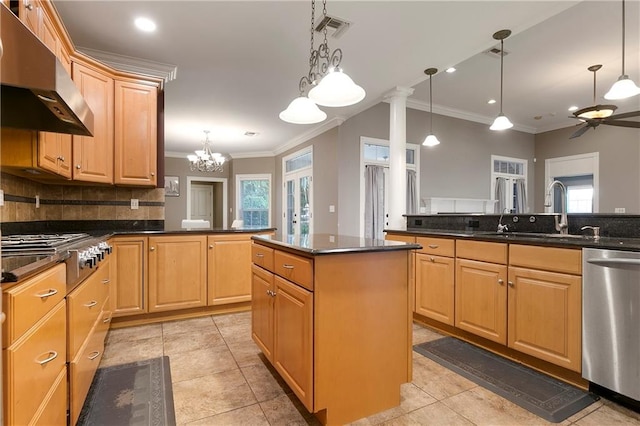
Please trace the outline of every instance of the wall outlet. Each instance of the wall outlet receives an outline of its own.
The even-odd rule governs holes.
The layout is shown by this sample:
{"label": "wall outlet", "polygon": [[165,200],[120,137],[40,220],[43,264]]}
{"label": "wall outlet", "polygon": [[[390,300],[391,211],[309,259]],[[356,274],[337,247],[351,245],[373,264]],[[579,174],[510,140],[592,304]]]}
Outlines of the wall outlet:
{"label": "wall outlet", "polygon": [[618,207],[614,209],[614,213],[625,213],[625,208],[623,207]]}
{"label": "wall outlet", "polygon": [[4,191],[0,189],[0,206],[4,206]]}
{"label": "wall outlet", "polygon": [[39,195],[36,195],[35,198],[35,209],[40,208],[40,200]]}
{"label": "wall outlet", "polygon": [[137,199],[131,199],[131,207],[130,207],[132,210],[139,209],[139,200]]}
{"label": "wall outlet", "polygon": [[329,211],[330,213],[334,213],[335,211],[335,206],[333,205],[329,205]]}

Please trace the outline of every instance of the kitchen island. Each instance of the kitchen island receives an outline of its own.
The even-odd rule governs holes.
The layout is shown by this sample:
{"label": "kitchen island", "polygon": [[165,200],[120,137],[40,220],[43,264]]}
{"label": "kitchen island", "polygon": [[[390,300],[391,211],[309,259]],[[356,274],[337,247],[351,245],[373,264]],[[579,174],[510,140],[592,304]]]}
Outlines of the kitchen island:
{"label": "kitchen island", "polygon": [[412,330],[409,283],[411,250],[421,247],[417,244],[322,234],[294,238],[258,235],[252,237],[252,338],[308,410],[324,424],[343,424],[400,405],[400,384],[411,381],[411,362]]}

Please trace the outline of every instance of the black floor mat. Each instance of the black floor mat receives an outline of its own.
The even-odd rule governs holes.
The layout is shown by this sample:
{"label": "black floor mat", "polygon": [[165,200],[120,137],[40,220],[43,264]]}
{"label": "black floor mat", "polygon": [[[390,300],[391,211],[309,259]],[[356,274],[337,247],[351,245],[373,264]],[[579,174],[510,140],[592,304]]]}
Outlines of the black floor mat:
{"label": "black floor mat", "polygon": [[98,369],[94,378],[78,420],[77,425],[92,425],[145,426],[149,425],[158,426],[176,425],[171,382],[169,356],[162,357]]}
{"label": "black floor mat", "polygon": [[415,351],[450,369],[483,387],[501,396],[550,422],[561,422],[599,399],[596,395],[592,394],[487,351],[452,337],[447,337],[413,346]]}

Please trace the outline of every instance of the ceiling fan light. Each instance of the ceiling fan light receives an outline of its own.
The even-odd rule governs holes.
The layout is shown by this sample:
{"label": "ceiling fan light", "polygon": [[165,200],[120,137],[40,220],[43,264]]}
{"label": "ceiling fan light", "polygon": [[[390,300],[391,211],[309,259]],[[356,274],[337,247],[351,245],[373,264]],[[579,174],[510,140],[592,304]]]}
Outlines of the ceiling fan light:
{"label": "ceiling fan light", "polygon": [[615,105],[596,105],[594,106],[588,107],[574,112],[574,114],[577,118],[588,119],[592,119],[605,118],[611,116],[617,108]]}
{"label": "ceiling fan light", "polygon": [[505,130],[510,128],[514,126],[513,125],[510,121],[505,115],[501,113],[496,118],[491,126],[490,125],[490,130],[494,130],[496,131],[501,130]]}
{"label": "ceiling fan light", "polygon": [[326,113],[318,108],[318,106],[309,98],[302,96],[293,100],[286,109],[279,114],[279,118],[284,121],[295,124],[312,124],[320,122],[326,119],[327,117]]}
{"label": "ceiling fan light", "polygon": [[423,143],[422,144],[423,146],[432,147],[437,145],[441,143],[440,142],[435,135],[431,134],[429,134],[425,139]]}
{"label": "ceiling fan light", "polygon": [[352,105],[357,103],[364,99],[366,93],[363,88],[355,84],[349,76],[340,70],[335,70],[330,72],[314,87],[308,93],[309,98],[317,104],[322,106],[333,107],[340,107]]}
{"label": "ceiling fan light", "polygon": [[604,96],[605,99],[610,100],[615,100],[624,99],[640,94],[640,88],[630,79],[628,75],[622,74],[618,79],[612,86],[608,92]]}

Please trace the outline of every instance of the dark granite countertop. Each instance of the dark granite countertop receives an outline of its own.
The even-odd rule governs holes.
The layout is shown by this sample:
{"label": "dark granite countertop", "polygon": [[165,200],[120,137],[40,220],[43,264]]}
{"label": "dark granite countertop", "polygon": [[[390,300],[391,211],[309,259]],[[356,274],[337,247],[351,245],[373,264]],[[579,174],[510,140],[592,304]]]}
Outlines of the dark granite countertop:
{"label": "dark granite countertop", "polygon": [[410,244],[387,240],[369,239],[351,236],[327,234],[314,234],[290,237],[277,234],[273,236],[265,235],[254,235],[252,239],[265,245],[305,256],[328,255],[333,254],[384,251],[409,250],[422,248],[419,244]]}
{"label": "dark granite countertop", "polygon": [[385,232],[389,232],[408,235],[474,239],[474,240],[524,244],[554,247],[577,248],[592,248],[611,249],[633,251],[640,251],[640,238],[608,237],[602,237],[596,240],[592,236],[584,235],[566,235],[542,233],[514,232],[508,232],[500,233],[489,231],[469,231],[434,229],[402,230],[386,229]]}
{"label": "dark granite countertop", "polygon": [[127,231],[121,230],[105,232],[100,233],[99,231],[92,232],[93,236],[97,234],[114,236],[123,235],[178,235],[201,234],[205,235],[224,234],[247,234],[256,233],[275,232],[277,228],[243,228],[239,229],[223,228],[215,228],[213,229],[194,229],[186,230],[188,229],[165,230],[149,230],[145,231],[137,230]]}

